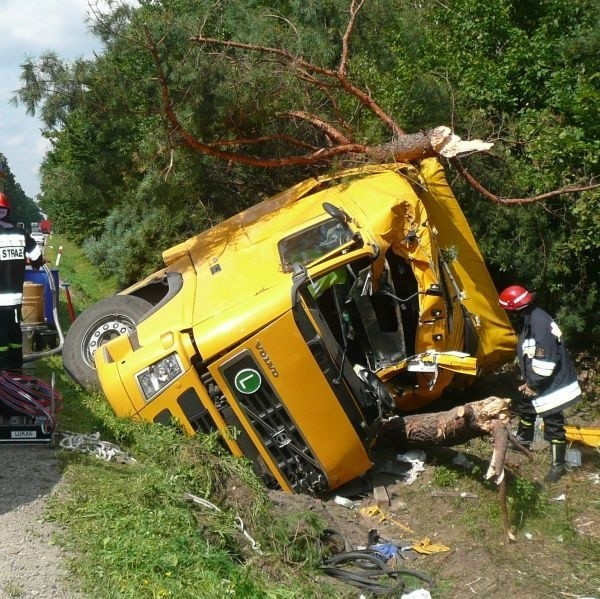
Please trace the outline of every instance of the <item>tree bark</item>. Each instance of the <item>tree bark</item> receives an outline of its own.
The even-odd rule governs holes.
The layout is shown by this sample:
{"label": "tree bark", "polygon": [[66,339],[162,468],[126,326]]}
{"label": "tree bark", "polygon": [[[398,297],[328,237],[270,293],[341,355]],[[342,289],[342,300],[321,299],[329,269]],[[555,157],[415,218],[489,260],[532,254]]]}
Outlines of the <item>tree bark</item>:
{"label": "tree bark", "polygon": [[510,399],[494,397],[490,397],[483,400],[467,403],[444,412],[405,415],[397,417],[386,422],[380,432],[379,439],[398,449],[411,448],[425,448],[433,446],[441,446],[448,447],[462,444],[471,439],[492,434],[492,430],[495,424],[507,425],[509,420],[509,411]]}

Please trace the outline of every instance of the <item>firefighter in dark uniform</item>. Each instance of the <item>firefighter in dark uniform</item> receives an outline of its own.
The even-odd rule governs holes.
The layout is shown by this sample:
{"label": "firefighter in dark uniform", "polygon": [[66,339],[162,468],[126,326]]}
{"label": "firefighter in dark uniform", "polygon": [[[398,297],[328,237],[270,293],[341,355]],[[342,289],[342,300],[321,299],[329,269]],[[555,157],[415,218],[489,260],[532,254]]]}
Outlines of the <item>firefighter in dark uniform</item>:
{"label": "firefighter in dark uniform", "polygon": [[5,194],[0,191],[0,370],[13,370],[20,369],[23,363],[22,334],[20,325],[26,260],[30,261],[33,268],[39,268],[44,262],[41,250],[30,235],[16,227],[16,223],[9,218],[10,212],[10,204]]}
{"label": "firefighter in dark uniform", "polygon": [[545,479],[548,482],[554,482],[567,472],[566,461],[566,439],[563,410],[575,404],[581,397],[581,389],[578,382],[576,372],[562,339],[561,331],[551,316],[535,304],[534,295],[521,286],[513,285],[503,290],[499,297],[499,306],[520,316],[520,328],[517,349],[518,362],[524,383],[518,388],[522,395],[514,406],[519,416],[519,422],[516,437],[523,445],[530,447],[534,437],[534,425],[537,414],[544,420],[544,438],[551,444],[552,465]]}

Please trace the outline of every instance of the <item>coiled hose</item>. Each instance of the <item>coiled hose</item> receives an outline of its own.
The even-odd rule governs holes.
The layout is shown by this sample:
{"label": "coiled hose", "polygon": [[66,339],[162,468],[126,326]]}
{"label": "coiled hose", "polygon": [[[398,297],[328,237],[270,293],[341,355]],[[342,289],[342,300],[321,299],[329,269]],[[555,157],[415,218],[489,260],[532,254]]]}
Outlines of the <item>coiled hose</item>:
{"label": "coiled hose", "polygon": [[405,587],[405,575],[422,580],[432,587],[434,581],[430,576],[423,572],[416,570],[390,568],[377,552],[369,549],[339,553],[327,558],[320,567],[323,572],[348,584],[368,591],[375,595],[395,595],[399,597]]}
{"label": "coiled hose", "polygon": [[45,381],[18,372],[8,371],[0,371],[0,402],[19,413],[34,418],[41,418],[40,427],[45,434],[55,431],[56,425],[56,414],[62,409],[62,395],[54,387],[54,383],[50,384]]}

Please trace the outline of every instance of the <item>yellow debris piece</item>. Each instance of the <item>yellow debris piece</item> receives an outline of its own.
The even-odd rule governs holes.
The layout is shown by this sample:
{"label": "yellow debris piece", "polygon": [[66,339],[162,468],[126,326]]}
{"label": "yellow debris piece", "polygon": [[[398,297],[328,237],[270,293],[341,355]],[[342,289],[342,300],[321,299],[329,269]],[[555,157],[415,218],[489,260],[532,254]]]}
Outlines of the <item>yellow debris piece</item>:
{"label": "yellow debris piece", "polygon": [[592,447],[600,447],[600,428],[594,427],[583,427],[576,425],[565,425],[566,437],[568,441],[575,442],[579,442]]}
{"label": "yellow debris piece", "polygon": [[367,507],[361,508],[360,512],[363,516],[372,517],[378,517],[379,522],[387,521],[397,526],[405,531],[410,533],[414,533],[414,531],[404,524],[392,518],[387,515],[376,505],[372,505]]}
{"label": "yellow debris piece", "polygon": [[431,543],[431,540],[427,537],[418,542],[410,547],[419,553],[426,554],[432,554],[434,553],[450,551],[450,548],[440,543]]}

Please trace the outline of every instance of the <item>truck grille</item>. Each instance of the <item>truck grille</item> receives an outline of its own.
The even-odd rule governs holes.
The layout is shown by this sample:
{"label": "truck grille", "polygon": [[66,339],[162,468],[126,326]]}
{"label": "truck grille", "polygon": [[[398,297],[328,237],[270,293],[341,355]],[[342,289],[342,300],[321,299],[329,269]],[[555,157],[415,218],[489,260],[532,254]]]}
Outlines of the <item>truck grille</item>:
{"label": "truck grille", "polygon": [[317,493],[325,491],[328,487],[326,476],[316,460],[280,399],[261,369],[249,352],[244,352],[222,367],[222,373],[241,408],[281,473],[286,479],[295,492]]}
{"label": "truck grille", "polygon": [[202,404],[196,392],[193,388],[189,388],[178,397],[178,404],[188,420],[194,431],[206,434],[210,434],[217,430],[215,423],[207,409]]}

